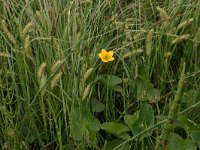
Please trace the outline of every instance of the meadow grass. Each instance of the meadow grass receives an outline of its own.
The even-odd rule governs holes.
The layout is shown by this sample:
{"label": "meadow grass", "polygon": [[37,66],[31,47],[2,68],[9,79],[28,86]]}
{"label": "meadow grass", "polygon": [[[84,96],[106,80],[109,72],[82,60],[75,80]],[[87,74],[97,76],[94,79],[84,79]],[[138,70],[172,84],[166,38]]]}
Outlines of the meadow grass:
{"label": "meadow grass", "polygon": [[[141,150],[166,149],[170,150],[179,149],[186,149],[195,150],[200,149],[200,106],[200,0],[194,0],[159,0],[76,0],[0,0],[0,7],[0,130],[0,149],[44,149],[79,150],[92,149],[96,150],[127,149]],[[114,60],[106,63],[102,62],[98,55],[102,49],[114,52]]]}

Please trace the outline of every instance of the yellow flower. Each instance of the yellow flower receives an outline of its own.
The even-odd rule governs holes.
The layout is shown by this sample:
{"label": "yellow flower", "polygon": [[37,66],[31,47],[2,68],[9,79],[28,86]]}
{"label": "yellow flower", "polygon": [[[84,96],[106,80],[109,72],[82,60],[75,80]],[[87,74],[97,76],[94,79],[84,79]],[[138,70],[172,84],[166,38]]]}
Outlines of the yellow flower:
{"label": "yellow flower", "polygon": [[107,52],[104,48],[103,50],[102,48],[101,53],[98,54],[98,55],[104,63],[105,62],[113,61],[114,59],[113,54],[115,53],[113,51],[109,51]]}

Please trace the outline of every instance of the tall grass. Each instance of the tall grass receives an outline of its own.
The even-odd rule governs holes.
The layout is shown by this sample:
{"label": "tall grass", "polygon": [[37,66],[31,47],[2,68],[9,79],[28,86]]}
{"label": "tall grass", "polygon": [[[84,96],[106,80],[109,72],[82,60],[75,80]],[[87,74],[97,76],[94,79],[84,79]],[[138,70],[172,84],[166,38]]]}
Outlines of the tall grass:
{"label": "tall grass", "polygon": [[[199,50],[200,40],[200,4],[199,0],[179,1],[170,0],[162,1],[150,0],[152,1],[140,0],[131,1],[127,0],[120,1],[116,0],[67,0],[63,1],[53,0],[2,0],[0,4],[0,94],[0,148],[5,149],[112,149],[116,148],[123,149],[154,149],[156,140],[161,139],[160,134],[166,134],[174,140],[160,141],[160,149],[174,149],[176,142],[182,141],[184,148],[200,148],[199,140],[200,136],[199,100],[200,90],[200,54]],[[183,64],[186,64],[185,69],[184,90],[179,110],[171,108],[174,100],[178,101],[176,94]],[[102,48],[114,51],[115,60],[105,64],[97,57]],[[173,127],[165,133],[161,131],[168,125],[163,126],[163,123],[171,119],[167,117],[169,112],[173,115]]]}

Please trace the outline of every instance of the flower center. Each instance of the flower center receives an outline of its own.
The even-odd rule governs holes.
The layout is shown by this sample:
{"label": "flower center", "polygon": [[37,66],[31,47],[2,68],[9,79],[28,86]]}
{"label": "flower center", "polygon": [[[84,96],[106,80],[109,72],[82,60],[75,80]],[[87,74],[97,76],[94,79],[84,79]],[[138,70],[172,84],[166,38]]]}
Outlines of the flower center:
{"label": "flower center", "polygon": [[107,53],[104,57],[105,59],[109,59],[109,55]]}

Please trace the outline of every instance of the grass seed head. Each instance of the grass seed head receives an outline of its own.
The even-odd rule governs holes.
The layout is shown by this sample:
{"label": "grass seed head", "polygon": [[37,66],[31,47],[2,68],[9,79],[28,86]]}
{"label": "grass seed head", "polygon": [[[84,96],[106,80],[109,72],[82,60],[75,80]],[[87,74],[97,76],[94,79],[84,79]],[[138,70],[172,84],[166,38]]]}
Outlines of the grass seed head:
{"label": "grass seed head", "polygon": [[158,10],[160,18],[162,19],[160,20],[166,20],[170,18],[166,11],[162,8],[158,7],[155,8]]}
{"label": "grass seed head", "polygon": [[44,95],[44,90],[45,92],[44,87],[47,81],[47,79],[46,75],[43,74],[39,82],[39,88],[42,89],[41,94]]}
{"label": "grass seed head", "polygon": [[5,33],[10,41],[14,44],[16,44],[16,41],[14,37],[10,32],[7,27],[7,24],[5,20],[1,20],[1,27],[2,29]]}
{"label": "grass seed head", "polygon": [[44,61],[40,66],[37,73],[39,79],[40,78],[42,77],[42,74],[43,76],[47,65]]}
{"label": "grass seed head", "polygon": [[156,8],[159,13],[159,17],[162,22],[162,25],[166,26],[168,22],[168,21],[170,18],[170,17],[164,9],[159,7],[156,7]]}
{"label": "grass seed head", "polygon": [[189,19],[184,21],[178,25],[177,30],[178,30],[191,24],[192,23],[194,19],[192,18]]}
{"label": "grass seed head", "polygon": [[51,69],[52,74],[55,70],[56,71],[57,68],[61,66],[60,65],[64,64],[63,63],[63,61],[59,60],[54,64],[53,65]]}
{"label": "grass seed head", "polygon": [[30,36],[26,36],[25,40],[24,45],[25,52],[29,52],[30,44]]}
{"label": "grass seed head", "polygon": [[33,25],[32,21],[31,23],[30,21],[24,28],[23,30],[23,34],[26,35],[32,27]]}
{"label": "grass seed head", "polygon": [[91,90],[91,84],[87,85],[87,86],[84,91],[83,96],[83,100],[88,96]]}
{"label": "grass seed head", "polygon": [[59,72],[59,74],[58,72],[52,80],[51,83],[51,89],[53,90],[56,85],[61,77],[62,76],[62,72]]}
{"label": "grass seed head", "polygon": [[190,35],[191,34],[185,34],[176,38],[172,41],[172,45],[183,41],[189,39]]}
{"label": "grass seed head", "polygon": [[129,52],[126,54],[122,56],[122,60],[123,59],[137,55],[143,52],[143,49],[137,49],[137,50],[130,52]]}
{"label": "grass seed head", "polygon": [[1,20],[1,28],[4,32],[8,32],[7,24],[5,20]]}
{"label": "grass seed head", "polygon": [[84,79],[85,81],[89,78],[93,71],[93,68],[89,68],[91,69],[88,69],[84,75]]}
{"label": "grass seed head", "polygon": [[154,30],[155,29],[151,29],[147,34],[146,43],[146,54],[148,58],[151,54],[151,50],[152,52],[151,48],[152,50],[152,41]]}

